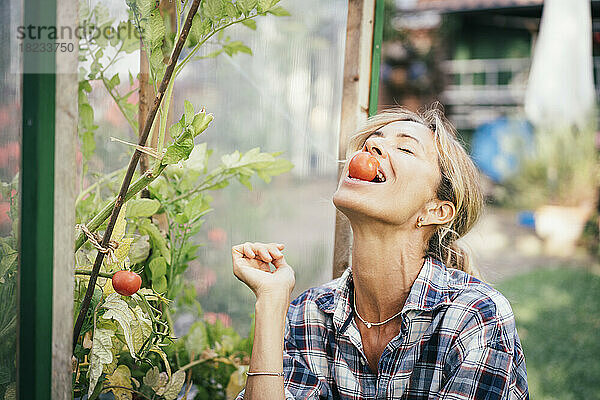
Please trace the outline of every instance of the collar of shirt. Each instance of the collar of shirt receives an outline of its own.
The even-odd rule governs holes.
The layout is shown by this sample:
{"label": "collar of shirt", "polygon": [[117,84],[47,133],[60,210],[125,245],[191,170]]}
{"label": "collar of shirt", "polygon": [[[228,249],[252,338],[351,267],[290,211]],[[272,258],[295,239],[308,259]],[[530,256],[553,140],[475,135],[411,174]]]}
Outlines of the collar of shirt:
{"label": "collar of shirt", "polygon": [[[424,261],[423,265],[409,293],[401,314],[404,319],[409,311],[431,311],[442,305],[450,303],[448,279],[448,272],[444,264],[428,256]],[[353,284],[351,267],[348,267],[340,278],[336,280],[333,289],[318,296],[315,301],[320,310],[329,314],[333,314],[333,324],[339,332],[344,332],[353,322],[353,313],[352,296]]]}

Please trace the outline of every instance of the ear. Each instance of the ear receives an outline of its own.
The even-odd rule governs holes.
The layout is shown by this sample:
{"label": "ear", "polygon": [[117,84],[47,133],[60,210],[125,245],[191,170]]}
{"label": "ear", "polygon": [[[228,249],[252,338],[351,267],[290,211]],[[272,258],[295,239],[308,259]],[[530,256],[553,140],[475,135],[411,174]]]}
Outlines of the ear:
{"label": "ear", "polygon": [[456,214],[456,210],[454,204],[449,201],[437,200],[433,200],[430,204],[427,209],[427,213],[422,224],[427,225],[442,225],[447,223],[453,220]]}

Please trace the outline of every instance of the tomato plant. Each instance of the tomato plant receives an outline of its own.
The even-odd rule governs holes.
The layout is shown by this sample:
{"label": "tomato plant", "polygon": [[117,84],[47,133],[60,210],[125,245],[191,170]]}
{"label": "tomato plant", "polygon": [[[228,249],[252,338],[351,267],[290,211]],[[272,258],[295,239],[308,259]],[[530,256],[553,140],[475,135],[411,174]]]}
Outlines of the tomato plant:
{"label": "tomato plant", "polygon": [[[292,168],[292,164],[275,153],[261,152],[259,148],[223,155],[216,168],[208,169],[208,161],[214,151],[196,140],[211,124],[213,115],[185,100],[183,114],[168,126],[174,84],[182,70],[192,61],[204,58],[252,52],[240,41],[225,36],[225,29],[238,23],[255,30],[257,17],[289,15],[275,0],[241,1],[205,0],[195,15],[185,45],[188,49],[183,58],[176,63],[158,110],[154,132],[156,145],[143,148],[151,163],[148,171],[135,176],[124,198],[125,202],[115,219],[109,247],[103,247],[97,233],[107,229],[107,221],[115,204],[115,187],[126,172],[121,168],[105,175],[93,170],[99,129],[90,99],[98,97],[96,91],[101,90],[112,99],[134,135],[138,133],[138,104],[133,98],[140,77],[129,72],[129,82],[121,82],[121,75],[108,73],[121,55],[141,49],[138,36],[83,37],[80,46],[79,118],[79,129],[82,169],[80,185],[82,189],[76,201],[77,222],[80,226],[75,245],[76,254],[75,317],[79,316],[83,302],[90,304],[76,339],[73,378],[74,397],[95,399],[108,390],[118,399],[150,398],[158,400],[171,400],[195,386],[198,393],[195,398],[224,398],[242,388],[251,344],[218,321],[210,323],[202,319],[202,306],[197,302],[194,287],[184,279],[185,270],[196,255],[199,245],[192,239],[201,229],[206,215],[212,211],[209,191],[223,189],[234,179],[251,189],[250,177],[257,176],[265,181]],[[143,50],[148,58],[149,85],[156,88],[166,72],[165,62],[183,31],[183,21],[192,2],[173,2],[175,21],[152,0],[126,0],[129,10],[129,20],[115,23],[106,7],[100,3],[90,10],[83,1],[80,11],[82,23],[94,24],[101,30],[136,30],[141,33]],[[186,335],[176,338],[172,313],[179,307],[193,308],[197,320]],[[88,282],[94,271],[92,265],[99,251],[105,253],[94,289],[88,291]],[[195,54],[208,43],[217,49],[205,56],[199,57]],[[128,140],[116,139],[127,146]]]}
{"label": "tomato plant", "polygon": [[378,160],[373,156],[369,153],[365,152],[359,152],[350,160],[349,167],[349,173],[350,177],[367,181],[372,181],[377,175],[379,164]]}

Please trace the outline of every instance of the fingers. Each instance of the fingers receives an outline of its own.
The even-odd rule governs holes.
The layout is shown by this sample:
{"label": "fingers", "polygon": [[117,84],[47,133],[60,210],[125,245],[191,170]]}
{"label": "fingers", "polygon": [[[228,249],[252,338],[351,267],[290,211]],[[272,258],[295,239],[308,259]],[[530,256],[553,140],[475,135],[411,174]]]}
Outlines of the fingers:
{"label": "fingers", "polygon": [[282,251],[284,247],[284,244],[270,243],[267,244],[258,242],[253,243],[249,242],[244,243],[232,247],[232,254],[236,257],[256,258],[256,256],[266,262],[270,262],[274,259],[277,259],[283,257]]}
{"label": "fingers", "polygon": [[252,243],[247,242],[242,245],[244,255],[248,258],[255,258],[255,253],[252,248]]}
{"label": "fingers", "polygon": [[234,259],[244,258],[253,259],[257,259],[267,263],[273,262],[284,257],[283,253],[280,251],[284,249],[284,244],[278,243],[268,243],[268,244],[257,242],[254,243],[250,242],[246,242],[232,247],[232,255]]}

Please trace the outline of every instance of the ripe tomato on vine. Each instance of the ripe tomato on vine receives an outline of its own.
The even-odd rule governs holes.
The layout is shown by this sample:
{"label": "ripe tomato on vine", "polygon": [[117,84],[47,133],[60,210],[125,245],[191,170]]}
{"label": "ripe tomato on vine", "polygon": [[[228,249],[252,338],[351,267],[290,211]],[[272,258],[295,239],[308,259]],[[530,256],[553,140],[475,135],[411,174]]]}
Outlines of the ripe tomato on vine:
{"label": "ripe tomato on vine", "polygon": [[115,291],[120,294],[124,296],[130,296],[137,292],[140,289],[142,281],[140,276],[136,273],[132,271],[122,270],[115,273],[112,277],[112,284]]}

